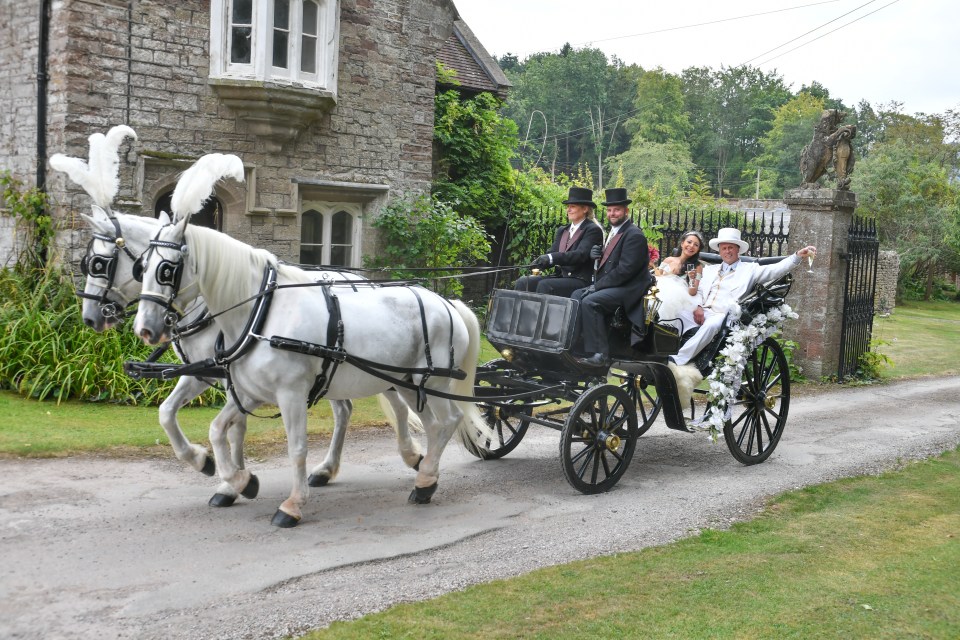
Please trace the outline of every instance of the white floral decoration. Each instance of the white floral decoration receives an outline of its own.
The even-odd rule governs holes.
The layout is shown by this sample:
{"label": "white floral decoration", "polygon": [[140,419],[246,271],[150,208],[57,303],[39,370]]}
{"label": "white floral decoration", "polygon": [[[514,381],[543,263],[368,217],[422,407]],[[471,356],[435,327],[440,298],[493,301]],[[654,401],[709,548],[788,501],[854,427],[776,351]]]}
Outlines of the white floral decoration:
{"label": "white floral decoration", "polygon": [[[771,309],[765,314],[757,314],[747,326],[738,323],[727,338],[726,345],[718,354],[715,360],[713,369],[707,380],[709,387],[707,395],[710,402],[704,416],[696,422],[695,427],[709,432],[710,440],[716,442],[732,412],[732,404],[740,385],[747,358],[764,340],[780,331],[785,320],[799,317],[785,302],[779,307]],[[736,314],[731,313],[731,318],[740,318],[738,306]]]}

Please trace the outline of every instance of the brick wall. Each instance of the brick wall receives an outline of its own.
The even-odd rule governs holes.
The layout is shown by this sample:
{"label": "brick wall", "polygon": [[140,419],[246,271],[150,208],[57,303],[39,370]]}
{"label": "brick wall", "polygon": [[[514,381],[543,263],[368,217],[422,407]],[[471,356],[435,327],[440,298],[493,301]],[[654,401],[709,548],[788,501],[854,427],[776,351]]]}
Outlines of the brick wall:
{"label": "brick wall", "polygon": [[[370,219],[391,196],[428,191],[431,174],[434,83],[434,62],[444,40],[451,34],[456,9],[446,0],[341,0],[338,97],[336,106],[276,153],[271,153],[208,85],[210,20],[208,0],[159,1],[63,0],[55,2],[51,26],[48,152],[86,156],[88,135],[125,122],[135,129],[140,139],[125,151],[117,209],[152,215],[155,201],[173,186],[177,174],[195,157],[210,152],[237,153],[253,171],[247,186],[217,188],[225,209],[223,230],[239,239],[270,249],[287,261],[299,258],[298,183],[330,182],[381,185],[389,187],[365,205],[363,252],[376,251],[376,237],[370,233]],[[30,132],[36,44],[29,39],[37,32],[38,10],[29,3],[1,0],[6,34],[20,38],[21,47],[7,47],[8,37],[0,50],[0,71],[21,85],[0,117],[5,134],[0,149],[0,165],[8,167],[18,145],[29,149],[36,137]],[[56,218],[64,231],[59,239],[62,255],[73,256],[84,248],[83,235],[68,232],[82,226],[77,211],[89,211],[89,198],[52,169],[47,180]],[[17,174],[30,164],[19,160]]]}

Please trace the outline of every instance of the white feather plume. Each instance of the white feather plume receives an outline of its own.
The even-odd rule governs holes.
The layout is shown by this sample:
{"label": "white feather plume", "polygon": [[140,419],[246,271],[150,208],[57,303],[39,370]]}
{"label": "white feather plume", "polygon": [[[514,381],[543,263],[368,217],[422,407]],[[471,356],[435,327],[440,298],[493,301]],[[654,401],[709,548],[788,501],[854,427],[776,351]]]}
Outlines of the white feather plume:
{"label": "white feather plume", "polygon": [[184,172],[178,181],[172,196],[171,207],[176,220],[191,216],[200,210],[213,193],[214,188],[217,182],[228,177],[240,182],[244,182],[244,167],[241,159],[235,155],[214,153],[203,156],[192,166]]}
{"label": "white feather plume", "polygon": [[118,150],[126,137],[138,139],[133,129],[125,125],[119,125],[110,129],[107,134],[95,133],[89,137],[89,162],[55,153],[50,159],[50,164],[54,169],[67,173],[68,177],[88,194],[98,206],[108,210],[119,189],[119,159]]}

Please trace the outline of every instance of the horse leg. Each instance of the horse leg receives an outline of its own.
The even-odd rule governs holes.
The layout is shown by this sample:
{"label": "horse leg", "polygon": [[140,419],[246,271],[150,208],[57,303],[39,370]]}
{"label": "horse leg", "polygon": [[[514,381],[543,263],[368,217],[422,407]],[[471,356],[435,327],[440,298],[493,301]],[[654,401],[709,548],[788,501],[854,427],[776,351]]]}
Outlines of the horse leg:
{"label": "horse leg", "polygon": [[[443,451],[456,430],[463,413],[453,402],[434,397],[419,415],[427,436],[427,453],[420,463],[413,490],[408,498],[408,502],[415,504],[428,504],[437,488],[439,477],[439,461]],[[402,395],[409,406],[415,406],[415,395],[404,391]]]}
{"label": "horse leg", "polygon": [[196,377],[181,377],[172,392],[159,407],[159,420],[178,459],[188,464],[195,469],[209,476],[213,476],[216,470],[214,460],[205,447],[190,442],[182,431],[177,419],[177,414],[180,409],[211,386]]}
{"label": "horse leg", "polygon": [[353,407],[352,400],[330,400],[334,418],[334,428],[327,454],[323,462],[312,470],[308,478],[308,486],[313,487],[323,487],[336,477],[339,471],[343,445]]}
{"label": "horse leg", "polygon": [[[235,500],[238,493],[249,499],[255,498],[259,489],[259,481],[256,476],[243,468],[242,462],[242,440],[246,425],[246,418],[229,397],[224,407],[212,421],[209,430],[209,437],[222,483],[218,488],[216,493],[209,501],[210,506],[221,507],[231,506]],[[228,435],[232,427],[238,427],[241,431],[239,437],[239,446],[231,447]],[[234,450],[238,453],[240,465],[234,455]]]}
{"label": "horse leg", "polygon": [[307,443],[306,424],[307,419],[306,406],[303,397],[292,393],[287,393],[277,397],[288,441],[288,451],[293,473],[292,489],[290,495],[280,506],[272,519],[271,524],[283,528],[296,527],[302,516],[302,507],[309,495],[306,470]]}
{"label": "horse leg", "polygon": [[418,429],[422,431],[422,426],[418,417],[410,414],[409,407],[396,390],[391,389],[382,393],[379,397],[381,407],[396,432],[398,443],[398,449],[401,457],[407,466],[419,471],[419,465],[424,457],[419,443],[411,437],[409,421],[412,417]]}

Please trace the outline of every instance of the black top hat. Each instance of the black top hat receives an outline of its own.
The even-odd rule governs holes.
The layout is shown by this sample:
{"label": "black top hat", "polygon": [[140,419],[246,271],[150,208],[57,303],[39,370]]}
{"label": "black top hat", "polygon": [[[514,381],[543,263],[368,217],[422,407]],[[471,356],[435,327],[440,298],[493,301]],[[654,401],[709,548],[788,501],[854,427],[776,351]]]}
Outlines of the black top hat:
{"label": "black top hat", "polygon": [[633,201],[627,197],[627,190],[624,188],[615,188],[613,189],[606,189],[605,192],[606,201],[602,203],[603,206],[620,205],[628,205]]}
{"label": "black top hat", "polygon": [[567,200],[563,200],[562,204],[576,204],[587,205],[592,207],[596,207],[596,205],[592,198],[592,190],[590,189],[578,187],[570,187]]}

